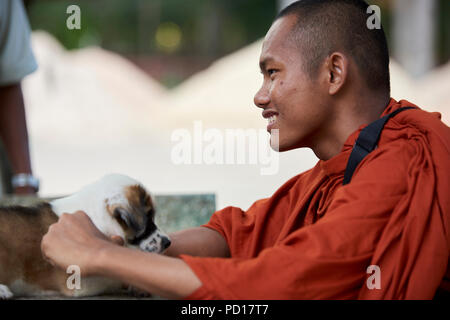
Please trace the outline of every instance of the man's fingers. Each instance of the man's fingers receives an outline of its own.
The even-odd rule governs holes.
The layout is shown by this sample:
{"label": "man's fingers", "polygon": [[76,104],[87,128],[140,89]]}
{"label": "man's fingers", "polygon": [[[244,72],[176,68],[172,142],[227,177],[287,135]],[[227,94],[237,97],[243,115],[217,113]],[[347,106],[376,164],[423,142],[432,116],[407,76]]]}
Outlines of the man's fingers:
{"label": "man's fingers", "polygon": [[80,217],[86,218],[90,220],[89,216],[83,211],[77,211],[73,213],[64,213],[60,215],[59,219],[60,223],[62,221],[64,222],[69,221],[70,223],[74,223],[72,222],[75,221],[79,220]]}
{"label": "man's fingers", "polygon": [[45,235],[42,240],[41,243],[41,251],[43,259],[52,265],[54,266],[54,264],[52,260],[47,257],[46,252],[48,247],[47,243],[48,241],[48,237],[49,236]]}
{"label": "man's fingers", "polygon": [[46,236],[44,236],[41,241],[41,251],[44,258],[46,258],[45,254],[46,248]]}
{"label": "man's fingers", "polygon": [[86,212],[79,210],[75,212],[74,215],[81,216],[85,217],[90,219]]}
{"label": "man's fingers", "polygon": [[123,246],[124,244],[124,239],[122,237],[115,235],[114,236],[110,236],[112,237],[110,238],[112,242],[118,245]]}

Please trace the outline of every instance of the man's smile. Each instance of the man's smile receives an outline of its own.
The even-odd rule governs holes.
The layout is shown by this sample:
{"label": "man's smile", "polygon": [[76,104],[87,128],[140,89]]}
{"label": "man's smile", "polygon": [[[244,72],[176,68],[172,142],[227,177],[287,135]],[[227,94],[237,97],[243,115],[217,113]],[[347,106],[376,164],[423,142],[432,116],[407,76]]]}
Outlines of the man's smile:
{"label": "man's smile", "polygon": [[269,131],[272,129],[276,122],[278,115],[276,112],[269,110],[265,110],[262,114],[262,116],[266,119],[268,119],[268,123],[267,130]]}

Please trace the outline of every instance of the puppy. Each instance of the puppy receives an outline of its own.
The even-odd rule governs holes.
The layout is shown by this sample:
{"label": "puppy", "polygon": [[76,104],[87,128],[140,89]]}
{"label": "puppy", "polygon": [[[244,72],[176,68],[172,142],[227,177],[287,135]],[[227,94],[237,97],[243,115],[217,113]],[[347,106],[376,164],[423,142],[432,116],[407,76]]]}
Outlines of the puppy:
{"label": "puppy", "polygon": [[7,299],[15,296],[36,296],[60,294],[73,297],[90,296],[121,291],[122,284],[115,280],[96,277],[81,278],[81,289],[70,289],[67,283],[69,275],[65,270],[56,269],[43,259],[40,247],[42,238],[46,233],[50,225],[56,222],[63,213],[72,213],[79,210],[85,211],[99,230],[108,236],[119,235],[125,240],[125,246],[150,252],[162,253],[170,244],[169,237],[157,228],[154,222],[155,211],[152,199],[148,192],[135,180],[127,176],[112,174],[104,177],[98,181],[85,187],[78,192],[70,196],[32,207],[13,206],[9,207],[0,207],[0,298]]}

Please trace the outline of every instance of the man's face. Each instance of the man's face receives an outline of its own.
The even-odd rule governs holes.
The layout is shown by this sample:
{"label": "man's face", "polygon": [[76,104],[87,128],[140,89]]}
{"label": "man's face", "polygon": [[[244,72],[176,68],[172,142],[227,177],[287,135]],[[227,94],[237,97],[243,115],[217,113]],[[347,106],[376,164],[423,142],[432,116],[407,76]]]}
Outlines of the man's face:
{"label": "man's face", "polygon": [[[327,121],[330,117],[327,106],[327,92],[320,79],[311,80],[302,67],[302,55],[299,49],[288,38],[289,32],[296,22],[296,17],[288,15],[277,20],[269,30],[264,41],[260,59],[260,64],[264,79],[262,87],[255,95],[254,102],[257,106],[263,109],[263,116],[268,119],[269,123],[267,128],[269,132],[274,129],[279,129],[279,151],[285,151],[301,147],[312,147],[315,143],[325,132]],[[271,145],[275,148],[275,141],[271,141]],[[272,133],[271,138],[275,138]]]}

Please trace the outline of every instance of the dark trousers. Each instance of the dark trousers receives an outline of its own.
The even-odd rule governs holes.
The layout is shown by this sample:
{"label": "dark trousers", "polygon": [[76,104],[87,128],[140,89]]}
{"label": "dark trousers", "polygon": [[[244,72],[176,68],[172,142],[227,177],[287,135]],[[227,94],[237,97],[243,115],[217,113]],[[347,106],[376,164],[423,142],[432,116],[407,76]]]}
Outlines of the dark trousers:
{"label": "dark trousers", "polygon": [[12,192],[11,177],[12,179],[12,171],[10,163],[8,159],[8,156],[6,151],[0,138],[0,197],[5,194],[11,194]]}

